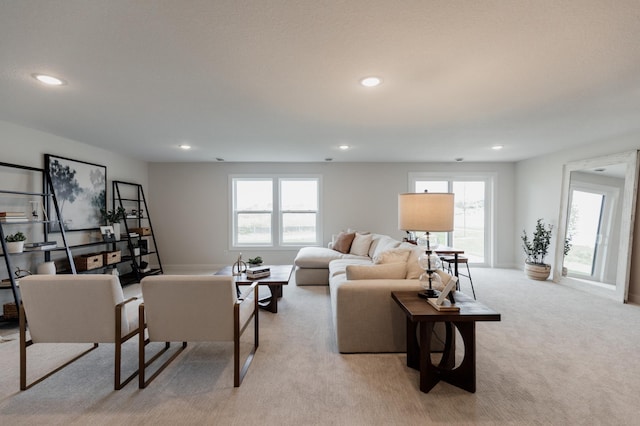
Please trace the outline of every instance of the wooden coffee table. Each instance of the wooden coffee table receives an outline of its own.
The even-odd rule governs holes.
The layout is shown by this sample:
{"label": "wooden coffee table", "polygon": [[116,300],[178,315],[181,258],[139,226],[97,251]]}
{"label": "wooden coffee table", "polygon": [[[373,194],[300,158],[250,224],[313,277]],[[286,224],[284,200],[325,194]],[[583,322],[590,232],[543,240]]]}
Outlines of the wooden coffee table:
{"label": "wooden coffee table", "polygon": [[[260,299],[259,302],[260,307],[273,313],[278,313],[278,298],[282,298],[282,285],[288,285],[293,269],[293,265],[268,265],[270,269],[270,276],[252,280],[248,279],[245,273],[234,277],[236,285],[250,285],[256,281],[261,285],[265,285],[269,287],[271,295]],[[226,266],[215,273],[215,275],[232,275],[232,266]]]}
{"label": "wooden coffee table", "polygon": [[[475,321],[500,321],[500,314],[460,292],[455,292],[456,305],[461,307],[459,312],[438,311],[428,304],[426,300],[419,297],[417,291],[391,292],[391,297],[396,301],[406,316],[407,344],[407,366],[420,370],[420,391],[427,393],[441,380],[473,393],[476,389]],[[446,331],[445,346],[440,363],[436,366],[431,363],[431,342],[433,325],[437,322],[444,322]],[[458,330],[464,343],[464,356],[460,365],[455,369],[455,340],[454,325]],[[420,341],[415,337],[419,325]]]}

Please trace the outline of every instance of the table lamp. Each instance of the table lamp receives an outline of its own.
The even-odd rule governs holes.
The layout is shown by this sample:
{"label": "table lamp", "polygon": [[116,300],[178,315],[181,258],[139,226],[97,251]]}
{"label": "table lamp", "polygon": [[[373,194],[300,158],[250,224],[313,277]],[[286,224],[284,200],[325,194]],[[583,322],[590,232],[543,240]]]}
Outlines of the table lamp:
{"label": "table lamp", "polygon": [[398,201],[398,223],[399,229],[406,231],[422,231],[426,232],[426,247],[427,265],[426,272],[429,277],[429,288],[423,292],[418,294],[422,297],[429,298],[438,297],[438,292],[432,288],[432,274],[436,270],[432,269],[431,258],[432,251],[430,247],[429,236],[430,232],[448,232],[453,231],[454,217],[454,193],[430,193],[425,191],[424,193],[409,193],[399,194]]}

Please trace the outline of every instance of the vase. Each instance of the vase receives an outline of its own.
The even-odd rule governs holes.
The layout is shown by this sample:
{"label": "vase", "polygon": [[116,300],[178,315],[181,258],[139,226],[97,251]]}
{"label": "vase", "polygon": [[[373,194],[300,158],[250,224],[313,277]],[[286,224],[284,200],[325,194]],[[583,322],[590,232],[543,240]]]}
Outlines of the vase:
{"label": "vase", "polygon": [[56,269],[55,262],[51,261],[47,261],[49,262],[44,262],[37,266],[37,274],[40,275],[55,275],[56,273]]}
{"label": "vase", "polygon": [[7,250],[8,253],[22,253],[24,249],[24,241],[16,241],[14,242],[6,242]]}
{"label": "vase", "polygon": [[121,237],[121,234],[120,223],[112,223],[112,225],[114,233],[114,237],[116,241],[119,241]]}
{"label": "vase", "polygon": [[536,264],[525,262],[525,272],[528,277],[532,279],[537,280],[543,281],[548,279],[551,270],[551,266],[547,264]]}

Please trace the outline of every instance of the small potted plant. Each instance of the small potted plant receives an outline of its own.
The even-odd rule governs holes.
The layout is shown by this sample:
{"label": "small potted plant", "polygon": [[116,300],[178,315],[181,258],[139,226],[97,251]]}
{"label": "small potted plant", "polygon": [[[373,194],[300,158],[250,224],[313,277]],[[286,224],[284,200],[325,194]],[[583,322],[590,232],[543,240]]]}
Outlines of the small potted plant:
{"label": "small potted plant", "polygon": [[[564,244],[564,248],[563,250],[565,259],[571,249],[572,245],[571,240],[572,242],[572,235],[568,235],[565,239]],[[568,272],[568,270],[564,265],[562,268],[562,276],[567,276]]]}
{"label": "small potted plant", "polygon": [[7,244],[7,249],[8,253],[19,253],[23,252],[24,248],[24,243],[27,239],[25,235],[21,232],[16,232],[18,233],[8,235],[5,237],[5,241]]}
{"label": "small potted plant", "polygon": [[252,266],[258,266],[262,265],[263,261],[261,257],[259,256],[254,257],[256,258],[250,258],[247,263],[248,263]]}
{"label": "small potted plant", "polygon": [[116,209],[110,210],[102,209],[100,210],[104,221],[108,224],[113,225],[114,235],[116,240],[120,240],[120,221],[126,217],[126,210],[122,207],[117,207]]}
{"label": "small potted plant", "polygon": [[542,219],[538,219],[531,240],[524,229],[521,238],[523,243],[522,247],[527,257],[525,263],[525,271],[528,277],[538,280],[544,280],[548,279],[551,269],[551,265],[545,263],[545,258],[548,253],[552,232],[552,225],[546,225]]}

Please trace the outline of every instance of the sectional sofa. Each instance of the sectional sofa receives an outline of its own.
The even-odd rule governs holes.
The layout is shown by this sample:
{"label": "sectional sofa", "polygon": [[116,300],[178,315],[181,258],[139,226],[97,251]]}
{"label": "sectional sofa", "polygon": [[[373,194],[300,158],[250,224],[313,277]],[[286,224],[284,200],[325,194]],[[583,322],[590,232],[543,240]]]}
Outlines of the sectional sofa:
{"label": "sectional sofa", "polygon": [[[295,276],[297,285],[329,285],[333,319],[338,349],[342,353],[385,352],[406,352],[406,317],[391,297],[391,291],[422,291],[419,278],[424,271],[418,263],[418,256],[422,253],[421,249],[409,243],[399,241],[385,235],[353,232],[343,232],[327,247],[305,247],[300,249],[295,259]],[[437,327],[434,349],[440,349],[444,327]]]}

